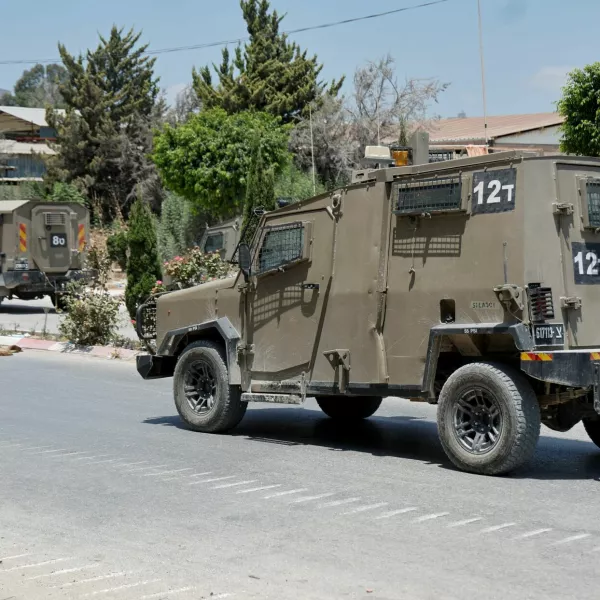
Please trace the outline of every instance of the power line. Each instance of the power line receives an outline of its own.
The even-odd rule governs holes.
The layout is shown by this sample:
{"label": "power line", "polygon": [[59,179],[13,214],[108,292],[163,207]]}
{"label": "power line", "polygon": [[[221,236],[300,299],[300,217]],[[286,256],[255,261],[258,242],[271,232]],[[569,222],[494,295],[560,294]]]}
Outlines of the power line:
{"label": "power line", "polygon": [[[284,34],[289,35],[322,29],[330,28],[357,22],[374,19],[445,3],[452,0],[431,0],[431,1],[420,4],[359,17],[352,18],[311,26],[284,31]],[[178,52],[203,49],[240,43],[250,39],[248,36],[240,38],[213,42],[208,43],[150,50],[145,53],[147,55],[157,55]],[[40,60],[26,59],[0,60],[0,65],[33,64],[41,64],[61,62],[60,58],[53,59],[38,59]]]}

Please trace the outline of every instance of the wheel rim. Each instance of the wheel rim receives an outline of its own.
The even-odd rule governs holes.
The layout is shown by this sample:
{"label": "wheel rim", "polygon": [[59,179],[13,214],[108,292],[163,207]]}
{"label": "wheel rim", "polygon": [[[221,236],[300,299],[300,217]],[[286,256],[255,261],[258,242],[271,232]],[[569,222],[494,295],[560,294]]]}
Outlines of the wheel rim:
{"label": "wheel rim", "polygon": [[470,453],[478,455],[488,453],[497,445],[502,433],[502,411],[499,403],[493,394],[482,388],[470,388],[462,394],[454,405],[453,416],[454,433],[461,446]]}
{"label": "wheel rim", "polygon": [[199,414],[209,412],[215,404],[217,393],[217,384],[213,368],[206,360],[195,360],[188,368],[184,380],[184,391],[187,403],[192,411]]}

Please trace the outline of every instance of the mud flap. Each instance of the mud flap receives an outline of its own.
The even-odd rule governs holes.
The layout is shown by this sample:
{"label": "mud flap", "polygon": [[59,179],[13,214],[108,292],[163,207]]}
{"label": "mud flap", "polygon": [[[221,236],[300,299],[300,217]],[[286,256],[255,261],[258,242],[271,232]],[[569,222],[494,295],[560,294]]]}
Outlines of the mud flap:
{"label": "mud flap", "polygon": [[593,389],[593,403],[594,409],[597,414],[600,414],[600,362],[594,361],[593,364],[593,374],[594,378]]}

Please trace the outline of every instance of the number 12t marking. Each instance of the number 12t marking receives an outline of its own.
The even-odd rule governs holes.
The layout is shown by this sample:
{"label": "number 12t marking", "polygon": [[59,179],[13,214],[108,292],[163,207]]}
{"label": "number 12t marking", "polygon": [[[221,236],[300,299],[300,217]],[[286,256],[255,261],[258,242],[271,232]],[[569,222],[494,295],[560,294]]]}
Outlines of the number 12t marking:
{"label": "number 12t marking", "polygon": [[[492,190],[485,203],[490,204],[501,203],[500,190],[507,190],[507,202],[513,202],[513,193],[515,186],[512,184],[506,185],[502,185],[499,180],[493,180],[488,183],[488,189]],[[481,181],[474,189],[474,193],[476,193],[478,198],[476,203],[481,206],[484,202],[484,187],[485,182]]]}

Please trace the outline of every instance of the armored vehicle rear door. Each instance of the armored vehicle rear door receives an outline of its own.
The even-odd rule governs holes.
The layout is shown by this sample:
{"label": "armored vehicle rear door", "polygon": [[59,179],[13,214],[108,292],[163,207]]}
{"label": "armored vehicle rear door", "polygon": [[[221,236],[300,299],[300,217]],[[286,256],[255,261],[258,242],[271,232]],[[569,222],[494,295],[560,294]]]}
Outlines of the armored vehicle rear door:
{"label": "armored vehicle rear door", "polygon": [[75,230],[77,223],[74,212],[71,219],[72,212],[68,206],[59,204],[38,206],[32,209],[32,233],[30,243],[32,259],[40,270],[51,273],[64,273],[69,269],[71,261],[71,248],[76,249],[76,235]]}
{"label": "armored vehicle rear door", "polygon": [[564,276],[563,310],[569,345],[573,347],[598,347],[600,343],[600,322],[597,317],[600,304],[600,164],[586,164],[572,160],[556,161],[556,180],[558,201],[553,207],[559,228]]}
{"label": "armored vehicle rear door", "polygon": [[248,325],[248,340],[255,346],[251,370],[253,380],[279,380],[297,377],[309,371],[309,367],[314,364],[326,306],[328,286],[332,274],[333,220],[324,208],[287,215],[275,215],[267,220],[258,238],[253,261],[256,289],[248,296],[250,317]]}

